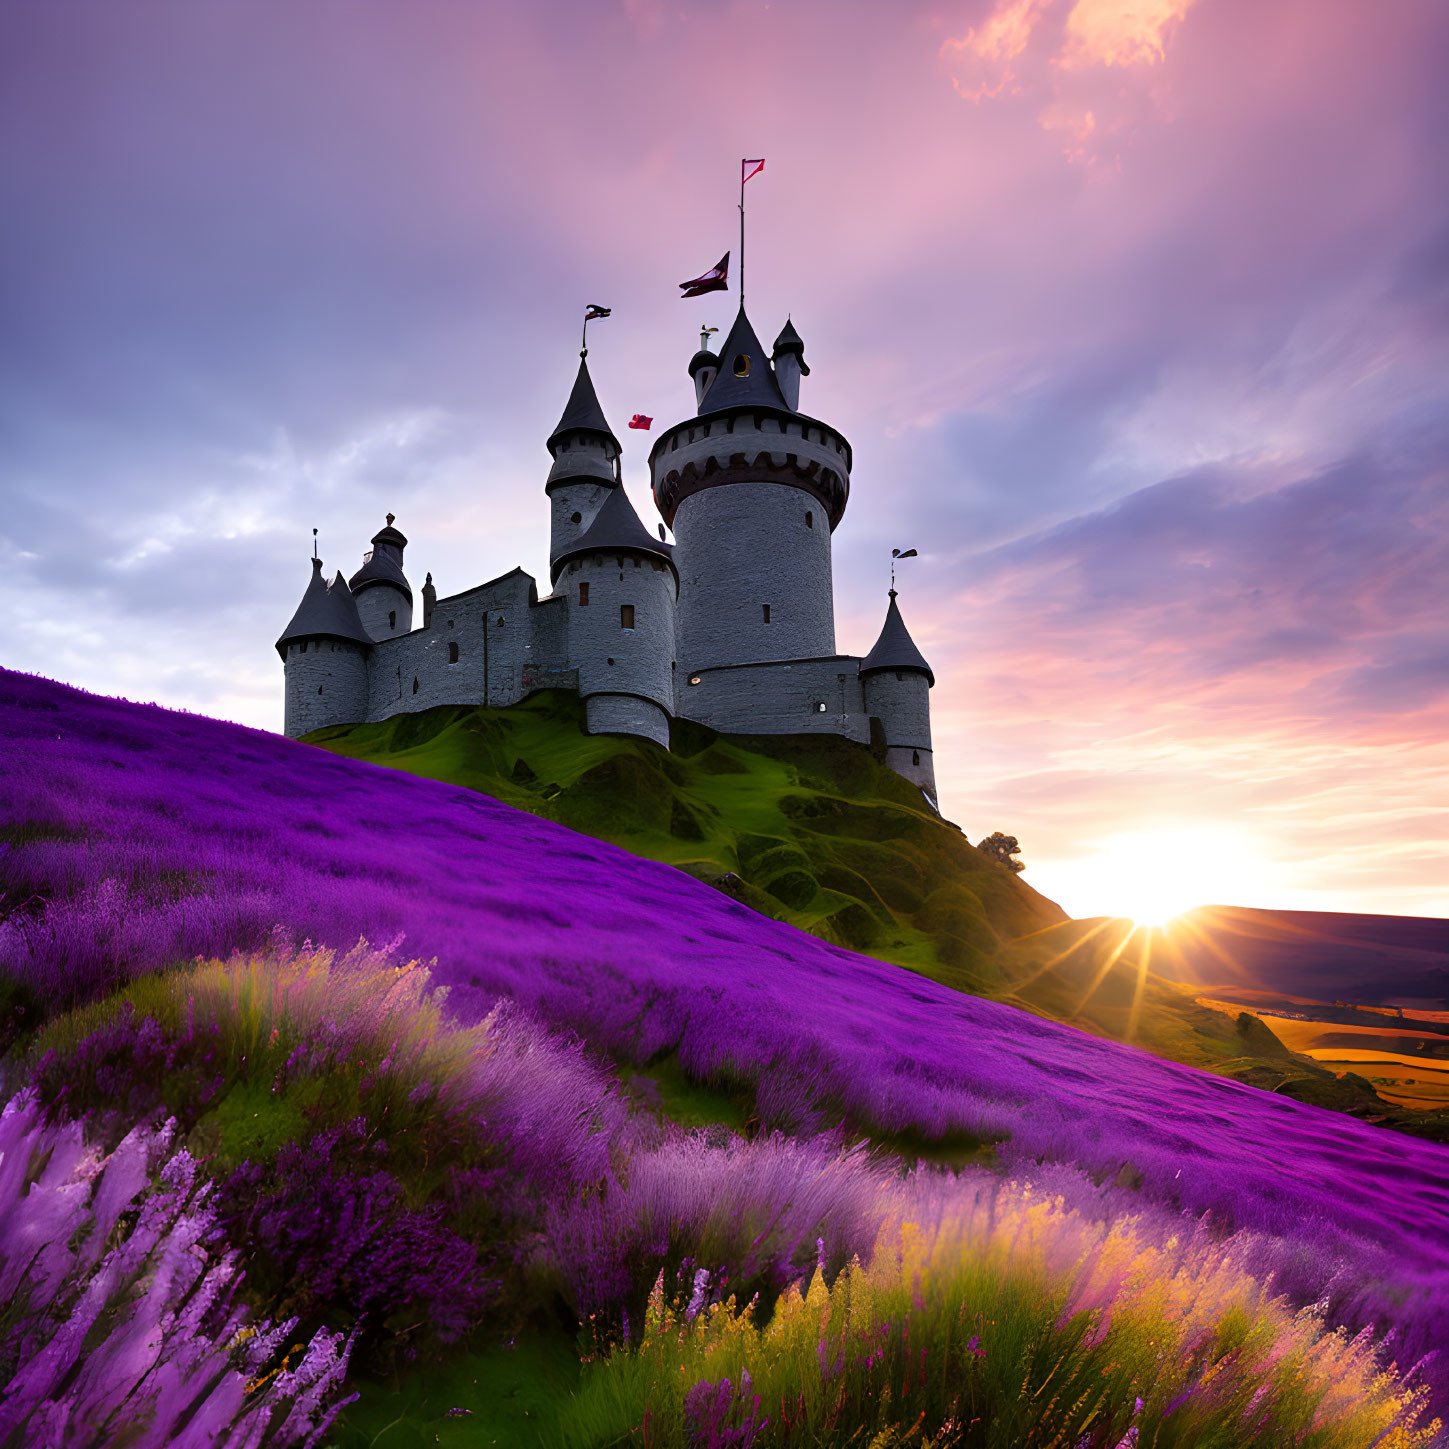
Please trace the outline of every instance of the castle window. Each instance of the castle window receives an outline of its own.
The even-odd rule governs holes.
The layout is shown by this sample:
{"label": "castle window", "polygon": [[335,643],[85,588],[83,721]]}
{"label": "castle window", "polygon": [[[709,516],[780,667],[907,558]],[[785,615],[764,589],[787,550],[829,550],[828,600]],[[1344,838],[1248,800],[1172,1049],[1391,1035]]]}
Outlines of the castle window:
{"label": "castle window", "polygon": [[620,606],[621,629],[633,630],[635,626],[635,609],[633,605],[625,604]]}
{"label": "castle window", "polygon": [[822,701],[817,701],[814,706],[816,713],[825,713],[827,709],[826,703]]}
{"label": "castle window", "polygon": [[733,374],[738,377],[745,377],[750,373],[751,360],[748,354],[738,354],[733,361]]}
{"label": "castle window", "polygon": [[396,611],[389,611],[389,629],[396,629]]}
{"label": "castle window", "polygon": [[912,755],[912,763],[915,767],[920,765],[920,756],[918,750],[913,750]]}
{"label": "castle window", "polygon": [[323,686],[319,685],[318,692],[319,696],[323,694]]}
{"label": "castle window", "polygon": [[451,641],[448,646],[449,664],[457,663],[459,659],[459,644],[455,641]]}
{"label": "castle window", "polygon": [[771,607],[768,603],[762,604],[763,618],[763,622],[768,625],[771,621]]}
{"label": "castle window", "polygon": [[805,514],[805,521],[807,528],[813,529],[813,512],[807,510]]}
{"label": "castle window", "polygon": [[589,602],[589,582],[584,581],[579,584],[579,604],[582,606],[587,606]]}
{"label": "castle window", "polygon": [[307,650],[307,644],[305,640],[300,646],[299,653],[305,654]]}
{"label": "castle window", "polygon": [[415,695],[419,690],[419,681],[417,677],[415,677],[412,686],[412,693]]}
{"label": "castle window", "polygon": [[576,511],[571,514],[571,522],[578,525],[581,521],[581,512]]}
{"label": "castle window", "polygon": [[497,627],[504,627],[505,620],[503,615],[501,613],[497,621]]}
{"label": "castle window", "polygon": [[614,658],[610,657],[606,659],[609,666],[613,666],[615,662]]}
{"label": "castle window", "polygon": [[904,675],[902,671],[895,671],[895,677],[898,682],[902,682],[904,678]]}
{"label": "castle window", "polygon": [[696,674],[690,676],[688,682],[689,686],[696,686],[702,683],[701,675]]}
{"label": "castle window", "polygon": [[447,622],[448,628],[452,629],[455,625],[454,620],[450,619]]}

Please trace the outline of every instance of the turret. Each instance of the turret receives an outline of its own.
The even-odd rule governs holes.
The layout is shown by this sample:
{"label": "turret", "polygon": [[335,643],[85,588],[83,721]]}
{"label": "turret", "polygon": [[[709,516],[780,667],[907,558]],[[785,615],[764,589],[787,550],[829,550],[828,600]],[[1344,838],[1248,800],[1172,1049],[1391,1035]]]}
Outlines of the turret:
{"label": "turret", "polygon": [[363,565],[348,582],[364,627],[372,640],[378,641],[410,632],[412,625],[412,592],[403,570],[403,555],[408,539],[394,526],[394,514],[388,513],[384,527],[372,540],[372,550],[364,559]]}
{"label": "turret", "polygon": [[585,701],[588,732],[644,735],[668,749],[673,700],[674,616],[679,584],[670,546],[646,532],[622,486],[609,492],[588,528],[551,558],[551,573],[555,593],[568,596],[568,658],[578,672],[580,694]]}
{"label": "turret", "polygon": [[[692,365],[700,412],[663,431],[649,454],[655,502],[674,533],[681,589],[676,624],[679,670],[689,671],[729,664],[826,657],[835,655],[831,533],[843,515],[849,493],[850,446],[834,428],[798,412],[783,392],[767,354],[742,309],[712,363],[697,353]],[[804,358],[786,333],[779,348],[790,372]],[[712,365],[719,369],[706,389],[698,383]]]}
{"label": "turret", "polygon": [[585,358],[582,354],[578,373],[564,412],[546,443],[553,461],[544,490],[550,499],[551,525],[550,556],[555,557],[586,531],[608,496],[620,486],[620,444],[607,423],[595,392]]}
{"label": "turret", "polygon": [[368,657],[372,646],[355,601],[340,571],[329,585],[323,576],[321,559],[312,558],[312,576],[298,609],[276,645],[286,670],[284,733],[293,739],[324,726],[364,721],[369,711]]}
{"label": "turret", "polygon": [[701,327],[700,348],[689,361],[688,372],[695,387],[697,411],[704,412],[704,400],[719,371],[719,358],[709,347],[709,337],[719,329],[711,327]]}
{"label": "turret", "polygon": [[897,605],[897,591],[891,587],[885,623],[874,646],[859,666],[866,713],[880,720],[886,736],[886,764],[923,790],[934,809],[938,799],[934,773],[930,725],[929,689],[934,685],[934,674],[913,641]]}
{"label": "turret", "polygon": [[430,571],[426,575],[423,587],[421,591],[423,603],[423,628],[427,629],[431,627],[433,613],[436,605],[437,594]]}
{"label": "turret", "polygon": [[791,410],[798,410],[800,379],[809,375],[810,370],[804,359],[804,344],[787,316],[787,322],[775,341],[772,357],[776,380],[786,404]]}

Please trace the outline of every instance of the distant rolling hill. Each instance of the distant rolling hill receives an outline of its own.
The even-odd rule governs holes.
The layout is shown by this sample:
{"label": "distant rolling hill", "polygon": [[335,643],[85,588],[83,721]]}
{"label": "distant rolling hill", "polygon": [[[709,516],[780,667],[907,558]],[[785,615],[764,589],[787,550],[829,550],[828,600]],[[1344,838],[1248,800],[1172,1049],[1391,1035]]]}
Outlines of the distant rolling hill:
{"label": "distant rolling hill", "polygon": [[1157,971],[1222,993],[1242,989],[1359,1005],[1383,1005],[1449,1010],[1449,919],[1210,906],[1187,913],[1169,934],[1168,948],[1157,956]]}

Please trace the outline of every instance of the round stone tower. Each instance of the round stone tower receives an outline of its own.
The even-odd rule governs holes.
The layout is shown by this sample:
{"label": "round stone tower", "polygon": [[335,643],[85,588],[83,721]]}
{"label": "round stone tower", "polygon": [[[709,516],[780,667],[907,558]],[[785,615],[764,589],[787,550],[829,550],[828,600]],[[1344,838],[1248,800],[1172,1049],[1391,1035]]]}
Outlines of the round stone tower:
{"label": "round stone tower", "polygon": [[554,555],[550,566],[555,593],[569,597],[569,661],[578,671],[580,695],[585,699],[588,732],[644,735],[668,749],[673,700],[674,620],[678,581],[669,545],[648,535],[621,486],[609,492],[588,528]]}
{"label": "round stone tower", "polygon": [[839,431],[797,410],[799,377],[806,375],[802,342],[789,324],[776,345],[776,357],[786,360],[779,378],[742,309],[716,357],[701,350],[691,361],[699,413],[663,431],[650,453],[652,488],[659,512],[675,533],[679,591],[676,625],[677,660],[681,672],[732,664],[832,656],[836,653],[830,535],[843,515],[848,497],[851,448]]}
{"label": "round stone tower", "polygon": [[582,353],[579,371],[563,415],[546,444],[554,460],[544,489],[550,500],[551,523],[550,558],[555,558],[586,532],[608,496],[620,487],[621,446],[604,418],[587,366],[586,356]]}
{"label": "round stone tower", "polygon": [[934,774],[930,724],[929,690],[934,686],[934,674],[910,636],[897,605],[897,591],[891,587],[886,619],[877,641],[859,667],[866,714],[881,720],[886,740],[886,764],[925,792],[934,809],[938,798]]}
{"label": "round stone tower", "polygon": [[312,576],[299,607],[276,646],[285,668],[284,733],[292,739],[329,725],[361,722],[367,718],[369,703],[368,664],[371,642],[349,588],[340,571],[329,585],[323,577],[321,559],[312,558]]}
{"label": "round stone tower", "polygon": [[373,538],[371,552],[360,570],[351,577],[349,585],[364,627],[372,640],[378,641],[410,632],[412,625],[412,591],[403,570],[403,553],[407,543],[406,537],[394,527],[394,514],[388,514],[384,528]]}

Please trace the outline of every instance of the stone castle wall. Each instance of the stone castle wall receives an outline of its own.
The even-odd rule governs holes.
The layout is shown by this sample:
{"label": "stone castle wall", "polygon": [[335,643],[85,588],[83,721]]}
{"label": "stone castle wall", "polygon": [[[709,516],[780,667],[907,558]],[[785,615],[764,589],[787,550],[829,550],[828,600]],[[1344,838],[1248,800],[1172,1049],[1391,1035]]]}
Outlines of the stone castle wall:
{"label": "stone castle wall", "polygon": [[674,518],[680,585],[676,627],[679,669],[694,672],[743,661],[770,661],[835,655],[835,642],[830,527],[821,502],[804,489],[765,481],[747,481],[721,485],[689,495],[681,501]]}
{"label": "stone castle wall", "polygon": [[897,671],[887,669],[870,672],[861,682],[866,711],[880,719],[885,731],[888,765],[924,790],[934,802],[936,797],[930,721],[929,682],[924,675],[913,670]]}
{"label": "stone castle wall", "polygon": [[861,743],[869,742],[869,719],[863,705],[856,657],[831,655],[823,658],[771,663],[735,665],[678,674],[675,713],[724,733],[815,733],[840,735]]}
{"label": "stone castle wall", "polygon": [[313,730],[337,724],[355,723],[368,716],[368,661],[362,644],[322,638],[286,645],[284,732],[293,739]]}

